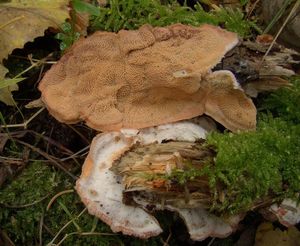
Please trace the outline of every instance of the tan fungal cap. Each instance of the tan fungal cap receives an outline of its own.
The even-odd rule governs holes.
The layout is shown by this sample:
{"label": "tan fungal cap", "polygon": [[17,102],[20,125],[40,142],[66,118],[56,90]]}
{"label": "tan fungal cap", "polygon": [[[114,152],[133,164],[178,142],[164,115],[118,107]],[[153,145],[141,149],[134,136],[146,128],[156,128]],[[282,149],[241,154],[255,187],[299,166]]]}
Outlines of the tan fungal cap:
{"label": "tan fungal cap", "polygon": [[[87,208],[90,213],[98,217],[110,226],[114,232],[120,232],[142,238],[147,238],[158,235],[162,231],[156,219],[147,212],[141,208],[143,204],[139,207],[130,205],[123,204],[123,193],[125,189],[122,178],[111,170],[114,161],[120,158],[135,144],[146,145],[156,143],[161,143],[167,140],[194,142],[205,137],[207,132],[200,126],[186,121],[140,130],[123,130],[120,132],[113,132],[101,134],[94,139],[92,143],[90,152],[84,164],[81,177],[76,183],[76,189]],[[158,209],[167,209],[178,212],[185,222],[192,239],[197,240],[202,240],[210,236],[224,237],[231,233],[234,229],[239,220],[233,222],[229,222],[210,214],[202,208],[196,209],[179,209],[171,206],[160,208],[158,203]]]}
{"label": "tan fungal cap", "polygon": [[118,34],[107,32],[97,32],[85,39],[79,40],[45,75],[39,86],[42,93],[42,99],[53,116],[61,122],[72,123],[83,121],[92,128],[103,131],[118,130],[122,128],[143,128],[190,118],[204,114],[207,89],[202,83],[207,75],[214,66],[221,61],[226,52],[235,46],[239,42],[236,34],[211,25],[203,25],[199,27],[194,27],[178,24],[165,27],[153,27],[146,25],[134,31],[121,30]]}
{"label": "tan fungal cap", "polygon": [[234,76],[231,72],[223,70],[212,73],[206,77],[206,81],[209,92],[207,98],[205,105],[205,113],[232,131],[245,130],[251,130],[255,129],[256,125],[256,108],[251,99],[247,97],[243,90],[241,89]]}

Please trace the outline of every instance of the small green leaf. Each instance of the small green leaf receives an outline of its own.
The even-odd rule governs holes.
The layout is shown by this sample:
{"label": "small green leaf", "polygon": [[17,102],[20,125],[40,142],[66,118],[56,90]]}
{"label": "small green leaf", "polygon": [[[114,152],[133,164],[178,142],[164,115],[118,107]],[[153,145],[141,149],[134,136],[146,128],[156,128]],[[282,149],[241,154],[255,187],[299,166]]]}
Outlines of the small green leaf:
{"label": "small green leaf", "polygon": [[84,2],[80,0],[74,0],[72,1],[74,9],[78,12],[86,12],[90,14],[95,16],[99,16],[100,12],[100,9],[95,6],[94,6],[91,4]]}
{"label": "small green leaf", "polygon": [[249,1],[250,0],[240,0],[240,2],[242,6],[246,5]]}

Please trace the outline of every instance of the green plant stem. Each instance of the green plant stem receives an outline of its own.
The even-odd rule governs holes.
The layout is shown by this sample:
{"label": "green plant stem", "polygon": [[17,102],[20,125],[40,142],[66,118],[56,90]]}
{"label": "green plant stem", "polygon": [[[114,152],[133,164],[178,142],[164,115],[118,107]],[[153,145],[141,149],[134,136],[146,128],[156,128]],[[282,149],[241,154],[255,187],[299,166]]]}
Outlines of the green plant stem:
{"label": "green plant stem", "polygon": [[58,201],[59,204],[65,212],[70,218],[71,219],[73,224],[77,230],[79,232],[83,231],[82,230],[78,224],[76,223],[75,219],[67,208],[62,202]]}
{"label": "green plant stem", "polygon": [[76,216],[77,217],[67,222],[57,233],[54,237],[47,245],[47,246],[51,246],[55,245],[54,243],[55,241],[65,228],[66,229],[72,222],[73,224],[73,220],[76,219],[80,218],[84,213],[87,209],[88,208],[84,208],[79,214],[80,215]]}
{"label": "green plant stem", "polygon": [[0,125],[0,128],[13,128],[24,127],[22,128],[27,129],[28,124],[36,117],[46,108],[44,107],[43,107],[40,109],[27,120],[25,122],[17,124],[8,124],[8,125],[6,124]]}
{"label": "green plant stem", "polygon": [[263,33],[264,33],[264,34],[269,32],[277,21],[280,19],[284,12],[287,8],[289,5],[293,0],[288,0],[284,1],[284,2],[282,6],[274,17],[265,29]]}

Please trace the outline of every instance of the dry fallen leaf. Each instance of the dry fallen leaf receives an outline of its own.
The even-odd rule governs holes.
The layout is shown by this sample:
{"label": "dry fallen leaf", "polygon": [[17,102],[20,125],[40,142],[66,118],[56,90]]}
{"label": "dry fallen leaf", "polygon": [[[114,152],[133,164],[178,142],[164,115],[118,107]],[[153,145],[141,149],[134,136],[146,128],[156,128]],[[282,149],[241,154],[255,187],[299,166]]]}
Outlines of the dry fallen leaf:
{"label": "dry fallen leaf", "polygon": [[0,4],[0,34],[1,38],[0,49],[0,59],[1,61],[16,48],[22,48],[26,42],[32,41],[36,37],[44,35],[44,31],[49,27],[54,27],[58,28],[60,24],[64,22],[69,16],[68,11],[68,4],[69,0],[13,0],[9,3]]}
{"label": "dry fallen leaf", "polygon": [[8,69],[4,67],[4,66],[0,64],[0,80],[4,79],[5,76],[8,71]]}
{"label": "dry fallen leaf", "polygon": [[19,85],[16,84],[12,85],[2,89],[0,89],[0,101],[5,103],[6,105],[13,106],[15,105],[15,103],[11,93],[12,91],[16,91],[18,90],[18,86]]}
{"label": "dry fallen leaf", "polygon": [[[49,27],[58,28],[69,16],[68,4],[70,0],[12,0],[8,3],[4,3],[0,4],[0,34],[1,38],[0,47],[0,85],[5,82],[5,75],[8,71],[2,64],[2,60],[6,58],[15,48],[21,48],[28,42],[39,36],[43,36],[45,30]],[[6,104],[12,106],[14,105],[14,101],[11,92],[12,91],[18,90],[18,85],[15,83],[0,89],[0,100]]]}
{"label": "dry fallen leaf", "polygon": [[[14,105],[14,101],[11,92],[14,91],[18,90],[18,86],[17,84],[13,84],[13,85],[8,86],[5,88],[0,89],[0,101],[5,103],[7,105],[12,106]],[[5,75],[8,71],[1,63],[0,66],[0,84],[3,80],[4,82]]]}

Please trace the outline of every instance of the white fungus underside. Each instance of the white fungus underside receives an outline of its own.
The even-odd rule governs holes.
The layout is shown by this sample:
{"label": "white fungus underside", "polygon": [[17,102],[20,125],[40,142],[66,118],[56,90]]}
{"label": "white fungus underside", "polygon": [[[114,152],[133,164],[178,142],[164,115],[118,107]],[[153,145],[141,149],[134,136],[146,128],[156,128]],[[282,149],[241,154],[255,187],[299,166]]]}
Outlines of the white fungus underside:
{"label": "white fungus underside", "polygon": [[280,205],[276,204],[271,205],[270,210],[272,212],[276,215],[280,222],[282,224],[288,227],[291,226],[295,225],[300,222],[300,205],[295,201],[291,199],[284,199]]}
{"label": "white fungus underside", "polygon": [[[89,213],[97,216],[110,226],[114,232],[122,232],[125,234],[143,238],[159,235],[162,231],[156,219],[144,210],[140,208],[123,204],[122,199],[122,192],[124,188],[119,179],[113,172],[109,170],[114,160],[117,159],[137,141],[141,144],[160,143],[165,140],[189,141],[193,142],[199,139],[204,138],[207,132],[200,126],[193,123],[184,121],[172,124],[168,124],[140,130],[124,129],[119,132],[112,132],[98,135],[93,141],[90,152],[88,157],[93,161],[92,169],[87,176],[83,176],[76,182],[76,188],[82,200],[88,208]],[[202,240],[209,236],[217,236],[222,237],[226,236],[232,232],[233,228],[230,224],[200,208],[198,209],[179,209],[172,207],[165,207],[167,209],[178,212],[185,222],[192,239],[197,240]]]}

